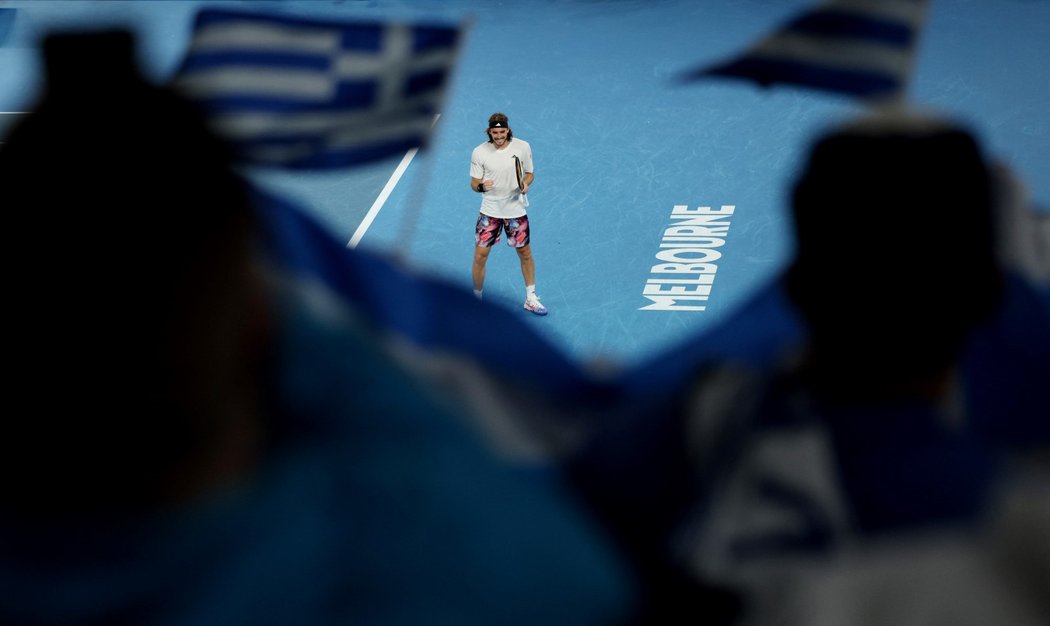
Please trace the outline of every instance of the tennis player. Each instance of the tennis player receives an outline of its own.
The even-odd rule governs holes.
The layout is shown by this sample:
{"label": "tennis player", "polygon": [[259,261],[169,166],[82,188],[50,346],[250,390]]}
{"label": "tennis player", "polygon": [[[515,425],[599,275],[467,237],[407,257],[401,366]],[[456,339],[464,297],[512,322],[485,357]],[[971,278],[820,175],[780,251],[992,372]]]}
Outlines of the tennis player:
{"label": "tennis player", "polygon": [[535,268],[530,243],[529,221],[526,212],[528,191],[534,179],[531,145],[521,139],[515,139],[505,114],[497,112],[490,116],[486,133],[488,140],[473,149],[470,166],[471,189],[482,194],[480,213],[476,223],[475,236],[476,245],[472,270],[474,294],[481,299],[487,260],[493,246],[500,241],[501,231],[506,233],[508,245],[512,246],[518,254],[526,289],[525,309],[542,316],[548,313],[535,292]]}

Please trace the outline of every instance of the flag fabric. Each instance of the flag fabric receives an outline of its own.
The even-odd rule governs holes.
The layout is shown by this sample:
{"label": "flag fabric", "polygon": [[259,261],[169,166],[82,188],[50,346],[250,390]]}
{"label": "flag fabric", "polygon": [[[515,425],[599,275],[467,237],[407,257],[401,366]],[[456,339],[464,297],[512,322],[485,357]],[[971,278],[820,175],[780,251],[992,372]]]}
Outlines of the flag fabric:
{"label": "flag fabric", "polygon": [[220,9],[204,9],[197,14],[188,50],[172,82],[175,88],[202,107],[216,131],[231,142],[243,163],[297,169],[322,169],[342,167],[389,157],[425,145],[438,113],[455,63],[464,28],[460,25],[330,21]]}
{"label": "flag fabric", "polygon": [[16,9],[8,8],[0,8],[0,45],[4,44],[8,36],[13,29],[13,25],[17,14]]}
{"label": "flag fabric", "polygon": [[512,310],[478,300],[468,289],[436,277],[420,274],[381,254],[345,247],[303,208],[272,192],[253,186],[252,200],[261,221],[265,252],[278,276],[274,284],[311,302],[337,325],[349,321],[366,327],[392,358],[472,419],[496,449],[514,459],[544,459],[609,412],[619,402],[613,376],[593,372],[541,336],[525,319],[521,309]]}
{"label": "flag fabric", "polygon": [[791,84],[871,100],[889,100],[902,98],[906,90],[916,46],[926,14],[928,0],[831,0],[798,16],[759,41],[741,55],[725,62],[692,70],[680,77],[686,82],[713,77],[727,77],[751,80],[764,87],[777,83]]}

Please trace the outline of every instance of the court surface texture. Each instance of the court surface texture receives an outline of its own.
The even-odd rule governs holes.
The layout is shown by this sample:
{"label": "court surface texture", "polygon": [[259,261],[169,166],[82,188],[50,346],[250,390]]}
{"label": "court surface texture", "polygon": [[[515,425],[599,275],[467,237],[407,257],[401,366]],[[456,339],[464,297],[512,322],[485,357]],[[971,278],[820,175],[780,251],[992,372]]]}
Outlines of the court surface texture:
{"label": "court surface texture", "polygon": [[[483,140],[486,121],[495,110],[508,114],[514,134],[533,146],[536,180],[529,197],[538,292],[551,313],[540,319],[523,310],[524,289],[516,255],[501,243],[489,258],[485,298],[510,310],[575,359],[633,363],[657,355],[717,325],[782,268],[792,249],[786,201],[810,141],[824,128],[863,111],[863,105],[842,96],[788,87],[765,89],[741,81],[713,80],[682,85],[673,80],[681,72],[730,57],[814,2],[796,0],[525,0],[498,2],[456,0],[227,2],[151,1],[42,1],[0,3],[17,11],[0,51],[0,131],[32,105],[42,75],[36,47],[41,34],[56,28],[127,25],[138,34],[141,63],[152,78],[168,79],[182,56],[195,12],[202,6],[230,6],[316,17],[464,21],[469,28],[431,145],[409,161],[399,156],[357,168],[322,173],[254,172],[257,181],[302,205],[343,242],[400,257],[412,268],[470,288],[474,225],[480,198],[468,188],[470,151]],[[917,49],[907,98],[915,105],[962,120],[975,130],[991,156],[1008,164],[1023,180],[1035,206],[1050,207],[1050,0],[933,0]],[[707,300],[690,310],[663,310],[644,294],[676,208],[723,210],[715,277]],[[889,205],[869,222],[886,235],[886,282],[871,287],[885,294],[885,307],[909,306],[894,297],[893,274],[908,271],[907,260],[893,256],[893,232],[908,228],[908,217]]]}

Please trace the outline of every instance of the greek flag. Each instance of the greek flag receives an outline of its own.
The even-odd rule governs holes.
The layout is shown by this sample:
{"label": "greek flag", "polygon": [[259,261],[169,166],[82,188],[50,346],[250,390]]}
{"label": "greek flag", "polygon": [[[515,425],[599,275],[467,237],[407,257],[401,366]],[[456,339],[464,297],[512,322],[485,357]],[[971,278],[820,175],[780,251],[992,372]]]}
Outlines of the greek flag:
{"label": "greek flag", "polygon": [[693,70],[682,76],[682,80],[689,81],[716,76],[748,79],[766,87],[775,83],[791,84],[833,92],[868,100],[890,100],[902,98],[906,90],[917,40],[926,14],[928,0],[830,0],[818,8],[805,12],[762,39],[741,55],[726,62]]}
{"label": "greek flag", "polygon": [[203,108],[216,131],[232,143],[243,163],[297,169],[342,167],[388,157],[426,144],[452,72],[463,28],[455,25],[320,21],[285,15],[269,15],[221,9],[205,9],[197,14],[189,48],[172,85]]}

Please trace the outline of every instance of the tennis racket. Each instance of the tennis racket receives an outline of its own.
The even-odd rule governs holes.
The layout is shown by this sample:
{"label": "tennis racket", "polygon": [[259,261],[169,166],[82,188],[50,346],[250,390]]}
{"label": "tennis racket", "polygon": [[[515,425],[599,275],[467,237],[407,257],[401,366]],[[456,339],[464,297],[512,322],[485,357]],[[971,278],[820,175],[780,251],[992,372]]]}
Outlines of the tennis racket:
{"label": "tennis racket", "polygon": [[525,206],[528,206],[528,201],[527,196],[523,193],[525,188],[525,173],[521,159],[516,155],[514,155],[516,179],[522,201]]}
{"label": "tennis racket", "polygon": [[525,187],[524,178],[525,178],[525,174],[523,170],[523,165],[520,159],[517,155],[514,155],[516,177],[519,190],[523,192]]}

